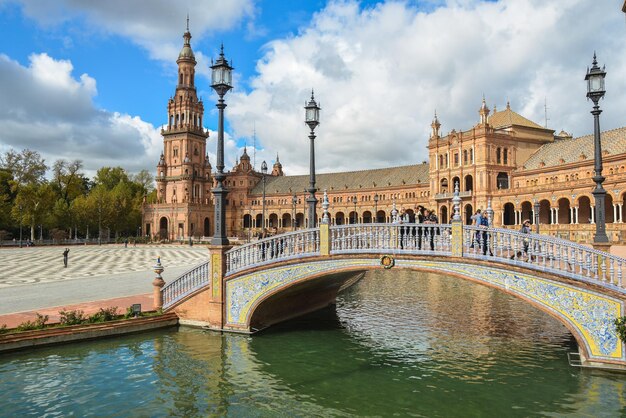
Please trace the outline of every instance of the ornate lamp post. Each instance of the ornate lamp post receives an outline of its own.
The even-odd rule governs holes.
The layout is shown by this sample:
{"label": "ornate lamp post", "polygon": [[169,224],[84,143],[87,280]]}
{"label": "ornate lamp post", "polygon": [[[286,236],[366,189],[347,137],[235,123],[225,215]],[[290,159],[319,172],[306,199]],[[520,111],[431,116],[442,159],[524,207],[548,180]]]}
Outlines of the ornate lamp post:
{"label": "ornate lamp post", "polygon": [[263,238],[265,234],[265,223],[266,225],[265,217],[266,195],[266,175],[268,170],[268,166],[264,160],[261,165],[262,179],[263,188],[262,197],[262,229],[261,233],[262,233]]}
{"label": "ornate lamp post", "polygon": [[314,95],[312,90],[311,98],[307,105],[305,102],[305,123],[309,126],[310,130],[309,138],[310,140],[310,183],[308,191],[310,194],[306,200],[309,206],[308,221],[308,227],[313,229],[316,225],[316,206],[317,200],[315,196],[316,189],[315,184],[315,164],[314,141],[315,137],[314,130],[319,124],[319,114],[320,108],[314,99]]}
{"label": "ornate lamp post", "polygon": [[604,79],[607,73],[598,67],[595,53],[594,52],[592,68],[587,70],[586,78],[588,91],[587,98],[592,100],[594,104],[593,109],[591,113],[594,117],[594,166],[595,174],[593,178],[596,186],[592,193],[595,199],[596,223],[596,232],[594,238],[594,243],[609,243],[605,228],[605,202],[606,192],[602,185],[605,179],[602,175],[602,158],[599,117],[602,111],[599,107],[598,103],[605,93]]}
{"label": "ornate lamp post", "polygon": [[535,198],[534,201],[534,221],[537,235],[538,233],[539,235],[539,216],[540,206],[539,202],[537,198]]}
{"label": "ornate lamp post", "polygon": [[374,198],[375,208],[375,216],[374,214],[375,223],[379,223],[378,222],[377,205],[379,200],[379,195],[377,194],[375,194],[373,200]]}
{"label": "ornate lamp post", "polygon": [[295,231],[296,226],[295,221],[296,223],[296,207],[298,199],[296,194],[294,194],[292,198],[293,209],[292,224],[292,230]]}
{"label": "ornate lamp post", "polygon": [[223,97],[232,87],[232,73],[233,67],[230,66],[224,56],[222,44],[219,59],[211,66],[212,72],[212,87],[220,97],[216,106],[219,110],[218,125],[217,154],[217,159],[215,179],[217,180],[217,186],[211,191],[214,195],[215,205],[215,234],[210,244],[217,245],[228,245],[228,240],[226,236],[226,226],[224,209],[227,190],[224,186],[223,182],[226,176],[224,172],[224,110],[226,106]]}
{"label": "ornate lamp post", "polygon": [[353,196],[351,200],[354,205],[354,215],[353,224],[356,224],[358,220],[356,205],[357,205],[357,197],[355,196]]}

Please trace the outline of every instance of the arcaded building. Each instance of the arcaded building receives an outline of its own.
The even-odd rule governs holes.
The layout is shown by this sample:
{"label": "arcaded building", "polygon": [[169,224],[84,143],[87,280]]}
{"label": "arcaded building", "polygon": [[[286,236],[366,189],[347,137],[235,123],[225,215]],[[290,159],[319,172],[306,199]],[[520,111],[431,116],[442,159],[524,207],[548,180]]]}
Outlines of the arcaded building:
{"label": "arcaded building", "polygon": [[[329,198],[331,222],[337,225],[351,223],[390,222],[393,206],[412,215],[416,204],[435,209],[441,223],[448,223],[451,216],[454,185],[459,184],[463,220],[469,224],[471,214],[490,205],[494,212],[493,226],[517,228],[525,218],[534,222],[534,207],[539,206],[540,232],[583,242],[591,242],[595,230],[593,166],[594,162],[593,134],[575,138],[563,131],[558,134],[516,113],[507,102],[505,110],[490,110],[483,99],[476,118],[477,123],[468,129],[442,135],[440,122],[435,114],[428,144],[429,160],[411,165],[369,170],[317,174],[318,218],[322,215],[321,196],[326,189]],[[198,100],[194,83],[195,59],[190,45],[191,33],[184,33],[184,44],[178,59],[178,84],[174,95],[168,102],[167,127],[163,129],[163,152],[157,166],[157,201],[144,204],[143,223],[147,235],[169,239],[187,239],[191,237],[210,237],[213,233],[212,174],[206,151],[207,131],[202,127],[203,103]],[[225,209],[228,236],[246,240],[262,231],[263,176],[251,163],[246,149],[224,180],[228,192]],[[285,176],[278,154],[271,172],[265,176],[265,230],[279,232],[306,227],[306,191],[309,175]],[[626,212],[626,127],[602,133],[604,187],[607,191],[606,204],[607,235],[612,242],[626,242],[626,228],[623,222]]]}

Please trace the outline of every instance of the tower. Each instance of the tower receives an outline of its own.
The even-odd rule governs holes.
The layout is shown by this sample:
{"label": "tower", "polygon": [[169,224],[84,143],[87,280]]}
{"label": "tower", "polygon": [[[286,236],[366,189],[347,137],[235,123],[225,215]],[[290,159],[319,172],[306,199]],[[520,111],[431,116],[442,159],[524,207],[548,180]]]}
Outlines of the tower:
{"label": "tower", "polygon": [[189,20],[187,17],[187,27],[183,37],[184,42],[176,62],[178,66],[176,89],[173,96],[169,98],[167,106],[167,125],[160,131],[163,138],[163,151],[157,166],[157,204],[144,210],[144,221],[148,230],[147,223],[151,220],[153,233],[157,233],[164,239],[185,239],[190,236],[209,235],[210,200],[210,190],[212,186],[211,167],[208,161],[206,143],[209,133],[202,126],[204,109],[202,101],[198,99],[195,83],[195,71],[196,61],[190,42],[192,36],[189,30]]}
{"label": "tower", "polygon": [[437,116],[436,112],[435,110],[434,118],[431,124],[431,139],[439,138],[439,130],[441,126]]}
{"label": "tower", "polygon": [[275,163],[274,163],[271,175],[274,176],[283,176],[284,174],[282,168],[282,164],[280,163],[278,154],[277,154]]}

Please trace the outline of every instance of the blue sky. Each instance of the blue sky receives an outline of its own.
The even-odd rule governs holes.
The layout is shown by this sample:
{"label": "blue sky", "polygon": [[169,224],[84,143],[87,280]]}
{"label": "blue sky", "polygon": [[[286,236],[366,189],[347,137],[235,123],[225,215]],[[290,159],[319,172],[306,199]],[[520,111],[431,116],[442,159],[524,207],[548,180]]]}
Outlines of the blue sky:
{"label": "blue sky", "polygon": [[[162,146],[159,128],[166,120],[166,102],[175,89],[177,57],[189,12],[193,48],[198,61],[196,86],[205,103],[205,127],[216,129],[215,97],[208,83],[210,57],[216,57],[221,42],[236,68],[235,89],[227,95],[227,165],[233,164],[257,127],[257,166],[263,158],[272,162],[278,152],[287,174],[301,174],[308,170],[307,136],[302,107],[312,87],[322,105],[322,123],[318,129],[317,162],[320,171],[354,170],[417,163],[428,158],[426,147],[433,111],[437,110],[444,134],[452,129],[468,129],[479,121],[477,113],[483,93],[490,107],[504,108],[508,100],[514,110],[543,125],[544,103],[548,103],[548,126],[556,131],[565,130],[579,136],[592,132],[590,105],[585,99],[584,73],[596,49],[600,63],[607,65],[607,97],[603,102],[602,129],[612,129],[626,125],[623,110],[626,106],[626,25],[620,1],[556,0],[509,0],[495,1],[461,0],[395,1],[249,0],[172,2],[165,0],[149,0],[95,2],[76,0],[0,0],[0,125],[0,150],[28,148],[39,150],[49,163],[59,158],[83,160],[88,173],[104,165],[120,165],[133,172],[145,168],[153,172]],[[214,136],[207,147],[215,150]]]}

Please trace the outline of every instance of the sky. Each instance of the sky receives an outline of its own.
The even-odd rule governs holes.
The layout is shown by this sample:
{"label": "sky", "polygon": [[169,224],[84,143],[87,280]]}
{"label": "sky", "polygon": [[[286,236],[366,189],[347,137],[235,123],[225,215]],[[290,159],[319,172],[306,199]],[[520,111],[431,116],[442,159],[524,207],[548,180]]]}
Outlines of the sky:
{"label": "sky", "polygon": [[547,127],[581,136],[593,132],[592,103],[586,100],[585,74],[595,51],[600,65],[606,65],[606,95],[601,104],[601,129],[608,130],[626,126],[626,17],[621,11],[623,0],[426,0],[420,1],[284,0],[132,0],[87,1],[83,0],[0,0],[0,152],[29,148],[40,152],[50,166],[55,159],[82,160],[88,175],[103,166],[120,166],[132,173],[144,169],[154,173],[163,145],[160,129],[167,121],[167,100],[175,91],[178,52],[182,49],[187,13],[196,61],[196,87],[205,104],[205,127],[211,131],[207,147],[214,166],[217,122],[216,96],[210,87],[210,66],[223,42],[225,54],[234,66],[234,88],[226,96],[226,166],[232,167],[246,145],[258,168],[264,159],[271,165],[278,154],[286,174],[306,174],[309,168],[309,131],[304,122],[304,105],[313,89],[322,109],[315,139],[317,173],[417,164],[428,159],[427,143],[435,110],[442,125],[442,133],[469,129],[479,121],[478,109],[484,96],[490,108],[504,109],[508,101],[513,110],[538,123]]}

